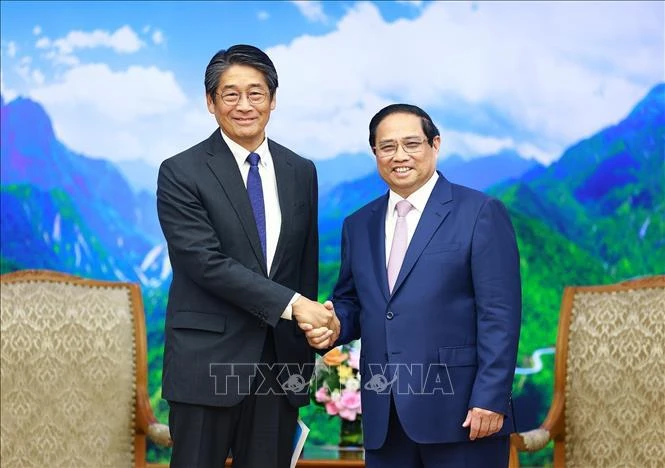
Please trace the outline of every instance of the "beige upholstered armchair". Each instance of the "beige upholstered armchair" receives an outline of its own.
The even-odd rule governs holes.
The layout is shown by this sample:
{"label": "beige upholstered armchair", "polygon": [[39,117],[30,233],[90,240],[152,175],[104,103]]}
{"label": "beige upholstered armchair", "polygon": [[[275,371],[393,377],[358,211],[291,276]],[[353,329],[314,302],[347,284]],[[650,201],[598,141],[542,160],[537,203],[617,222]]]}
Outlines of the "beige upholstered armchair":
{"label": "beige upholstered armchair", "polygon": [[548,415],[540,428],[511,436],[513,449],[535,451],[554,440],[554,467],[662,467],[665,463],[665,276],[654,276],[606,286],[572,287],[565,288],[561,310],[556,348],[554,396]]}
{"label": "beige upholstered armchair", "polygon": [[140,288],[135,284],[89,280],[56,272],[26,270],[0,276],[0,386],[0,459],[6,467],[145,467],[146,435],[160,445],[170,445],[169,427],[157,423],[150,406],[146,385],[146,332]]}

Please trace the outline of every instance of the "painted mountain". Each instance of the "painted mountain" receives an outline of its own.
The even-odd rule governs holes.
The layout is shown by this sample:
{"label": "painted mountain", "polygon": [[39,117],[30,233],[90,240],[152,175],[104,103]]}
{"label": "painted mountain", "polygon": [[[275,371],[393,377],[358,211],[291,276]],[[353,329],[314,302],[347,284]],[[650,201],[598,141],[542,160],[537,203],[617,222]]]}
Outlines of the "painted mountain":
{"label": "painted mountain", "polygon": [[[665,83],[655,87],[623,121],[571,146],[557,162],[546,168],[508,152],[467,161],[460,158],[446,158],[438,166],[451,181],[470,185],[503,199],[510,211],[520,244],[524,297],[524,308],[519,367],[530,368],[532,352],[554,345],[562,287],[572,284],[599,284],[665,271]],[[138,170],[125,166],[121,170],[112,163],[72,152],[56,139],[50,120],[40,105],[27,99],[17,99],[1,106],[0,272],[29,268],[48,268],[101,279],[137,281],[143,288],[149,339],[149,388],[160,419],[165,420],[165,404],[159,399],[163,342],[163,317],[171,271],[156,216],[154,191],[144,190],[153,183],[127,178]],[[326,297],[332,289],[339,266],[339,228],[345,216],[387,190],[385,185],[372,170],[356,180],[340,183],[320,195],[321,262],[321,297]],[[553,368],[550,354],[541,373],[518,373],[515,384],[517,422],[520,430],[538,426],[550,401]],[[326,417],[308,409],[303,416],[313,421],[310,442],[327,442],[331,423]],[[344,158],[321,165],[339,176]],[[348,168],[360,174],[366,170],[365,161]],[[543,459],[530,458],[528,465],[540,465]]]}
{"label": "painted mountain", "polygon": [[163,241],[154,214],[154,202],[135,195],[126,181],[110,162],[73,153],[56,140],[50,120],[40,105],[27,99],[18,99],[2,107],[1,154],[2,240],[1,255],[3,270],[18,267],[52,268],[97,278],[138,281],[144,286],[158,286],[166,280],[170,271],[163,250]]}

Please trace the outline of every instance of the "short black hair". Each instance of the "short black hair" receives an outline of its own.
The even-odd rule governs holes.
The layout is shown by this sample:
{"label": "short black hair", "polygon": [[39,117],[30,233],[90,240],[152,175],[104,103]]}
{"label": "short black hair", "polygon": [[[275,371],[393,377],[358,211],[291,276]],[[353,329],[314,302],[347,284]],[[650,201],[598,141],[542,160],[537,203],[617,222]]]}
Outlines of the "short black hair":
{"label": "short black hair", "polygon": [[401,113],[411,114],[420,117],[423,131],[427,139],[429,145],[432,146],[434,137],[441,135],[439,131],[428,114],[420,108],[414,105],[400,103],[398,104],[392,104],[378,111],[371,120],[369,126],[369,143],[371,148],[375,147],[376,131],[379,124],[388,116],[392,114]]}
{"label": "short black hair", "polygon": [[275,67],[273,63],[266,53],[254,46],[242,44],[238,44],[219,51],[212,57],[206,69],[204,83],[207,94],[215,101],[217,88],[222,74],[231,66],[237,64],[250,66],[261,72],[266,80],[271,98],[273,97],[278,85],[278,77]]}

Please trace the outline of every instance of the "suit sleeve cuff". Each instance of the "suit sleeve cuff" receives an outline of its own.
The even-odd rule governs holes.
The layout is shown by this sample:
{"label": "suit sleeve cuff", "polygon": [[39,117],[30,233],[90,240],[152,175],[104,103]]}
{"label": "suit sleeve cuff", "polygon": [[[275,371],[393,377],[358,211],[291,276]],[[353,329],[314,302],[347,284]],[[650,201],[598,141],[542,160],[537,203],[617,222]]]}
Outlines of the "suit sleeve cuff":
{"label": "suit sleeve cuff", "polygon": [[295,293],[290,301],[281,315],[281,318],[288,320],[292,320],[292,305],[302,296],[298,293]]}

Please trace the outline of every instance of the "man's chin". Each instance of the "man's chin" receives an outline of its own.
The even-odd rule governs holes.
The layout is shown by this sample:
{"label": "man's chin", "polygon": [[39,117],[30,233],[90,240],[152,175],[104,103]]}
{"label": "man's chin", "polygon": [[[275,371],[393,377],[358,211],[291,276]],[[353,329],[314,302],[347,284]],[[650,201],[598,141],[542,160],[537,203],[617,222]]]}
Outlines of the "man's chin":
{"label": "man's chin", "polygon": [[391,178],[390,184],[389,184],[392,190],[399,193],[400,192],[408,189],[413,186],[414,182],[413,178],[401,178],[399,179]]}
{"label": "man's chin", "polygon": [[262,131],[258,130],[256,127],[252,128],[246,127],[234,127],[235,140],[246,142],[253,141],[260,139],[262,140]]}
{"label": "man's chin", "polygon": [[246,137],[256,136],[259,132],[255,125],[236,125],[235,128],[236,133],[239,135]]}

